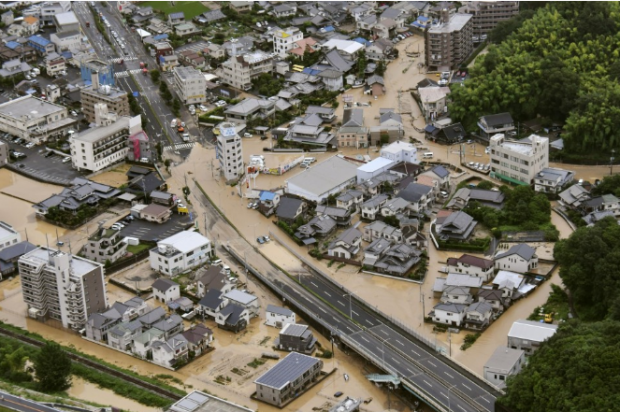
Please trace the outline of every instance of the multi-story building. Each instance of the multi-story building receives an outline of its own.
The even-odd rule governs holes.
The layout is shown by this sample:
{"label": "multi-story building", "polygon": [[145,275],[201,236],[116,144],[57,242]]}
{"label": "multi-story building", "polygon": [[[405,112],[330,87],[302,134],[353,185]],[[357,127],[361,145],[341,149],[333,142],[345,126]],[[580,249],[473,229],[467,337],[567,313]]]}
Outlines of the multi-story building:
{"label": "multi-story building", "polygon": [[23,293],[23,298],[28,307],[28,316],[39,320],[52,319],[62,322],[63,327],[79,330],[85,327],[88,318],[91,314],[105,311],[108,306],[105,286],[103,265],[68,253],[42,247],[34,250],[20,257],[18,264]]}
{"label": "multi-story building", "polygon": [[498,134],[491,137],[490,142],[491,171],[489,176],[512,183],[523,185],[530,185],[538,173],[549,166],[549,139],[533,134],[527,138],[516,141],[508,140],[504,134]]}
{"label": "multi-story building", "polygon": [[216,73],[220,78],[223,83],[242,90],[250,90],[252,86],[251,81],[263,73],[268,73],[273,71],[273,58],[269,55],[261,51],[258,51],[233,57],[223,63]]}
{"label": "multi-story building", "polygon": [[168,276],[172,276],[207,262],[211,253],[211,245],[209,239],[194,231],[183,231],[158,242],[156,248],[151,249],[149,259],[151,268]]}
{"label": "multi-story building", "polygon": [[80,25],[78,19],[73,11],[68,11],[62,13],[56,14],[53,19],[54,23],[57,32],[80,31]]}
{"label": "multi-story building", "polygon": [[243,154],[242,150],[241,139],[236,131],[234,123],[225,122],[220,125],[219,135],[217,137],[217,144],[216,148],[217,154],[217,158],[219,158],[221,171],[227,181],[233,181],[237,179],[242,175],[244,171]]}
{"label": "multi-story building", "polygon": [[127,251],[127,243],[122,241],[122,237],[120,237],[120,231],[112,229],[102,229],[104,228],[98,230],[95,234],[88,239],[88,243],[83,246],[82,253],[86,259],[105,264],[108,260],[111,264],[125,255]]}
{"label": "multi-story building", "polygon": [[183,104],[199,104],[206,101],[206,81],[204,75],[199,71],[191,67],[178,66],[174,68],[174,79],[177,90]]}
{"label": "multi-story building", "polygon": [[519,10],[519,1],[496,1],[492,2],[478,1],[471,1],[469,2],[464,2],[459,12],[473,15],[473,35],[478,37],[479,40],[485,40],[481,38],[491,32],[497,25],[500,22],[511,18],[518,14]]}
{"label": "multi-story building", "polygon": [[141,129],[141,117],[120,117],[113,113],[107,112],[107,105],[98,103],[96,107],[95,121],[97,126],[78,134],[74,134],[70,139],[72,163],[77,170],[87,170],[93,172],[101,170],[115,163],[124,161],[129,151],[128,137]]}
{"label": "multi-story building", "polygon": [[473,24],[472,15],[458,13],[450,16],[448,10],[441,11],[440,23],[431,27],[426,33],[425,41],[426,63],[429,71],[434,71],[456,69],[467,57],[473,51]]}
{"label": "multi-story building", "polygon": [[524,351],[526,355],[530,355],[538,349],[542,343],[554,335],[558,329],[558,325],[542,323],[528,320],[517,320],[512,325],[507,337],[507,347]]}
{"label": "multi-story building", "polygon": [[67,68],[65,58],[57,53],[49,53],[45,58],[45,62],[46,72],[48,76],[54,76],[58,74]]}
{"label": "multi-story building", "polygon": [[109,85],[100,85],[97,73],[93,73],[92,78],[92,86],[89,88],[82,89],[80,93],[82,105],[82,110],[86,119],[90,122],[95,122],[95,105],[98,103],[105,103],[110,111],[115,113],[119,116],[130,116],[129,102],[127,92]]}
{"label": "multi-story building", "polygon": [[0,221],[0,250],[2,250],[21,241],[20,233],[7,223]]}
{"label": "multi-story building", "polygon": [[30,95],[17,98],[0,105],[0,131],[7,132],[11,135],[21,137],[31,142],[43,142],[56,136],[63,136],[77,121],[69,115],[66,107],[48,102]]}
{"label": "multi-story building", "polygon": [[573,182],[575,174],[574,172],[557,168],[543,168],[535,177],[534,183],[535,183],[534,189],[537,192],[558,194],[568,185]]}
{"label": "multi-story building", "polygon": [[294,27],[290,27],[283,30],[278,30],[274,31],[273,36],[273,41],[274,53],[276,53],[282,57],[286,57],[288,51],[294,48],[296,48],[295,43],[303,39],[303,34],[299,28]]}
{"label": "multi-story building", "polygon": [[71,3],[64,1],[55,1],[53,2],[46,2],[41,6],[39,11],[40,15],[39,16],[43,25],[54,25],[55,20],[54,17],[59,14],[71,11]]}

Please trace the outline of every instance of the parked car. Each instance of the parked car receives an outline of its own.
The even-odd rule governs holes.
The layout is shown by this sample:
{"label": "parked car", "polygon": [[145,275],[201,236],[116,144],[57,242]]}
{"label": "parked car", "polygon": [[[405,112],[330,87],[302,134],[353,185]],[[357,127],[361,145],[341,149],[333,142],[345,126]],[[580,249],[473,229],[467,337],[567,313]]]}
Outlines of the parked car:
{"label": "parked car", "polygon": [[72,111],[70,112],[71,116],[75,116],[74,117],[78,116],[78,113],[76,111]]}
{"label": "parked car", "polygon": [[261,236],[257,238],[257,242],[260,244],[264,244],[265,242],[265,241],[264,237]]}
{"label": "parked car", "polygon": [[204,112],[208,111],[208,108],[204,105],[201,104],[199,107],[199,110]]}
{"label": "parked car", "polygon": [[337,391],[334,395],[334,397],[338,398],[342,396],[343,394],[343,392],[341,391]]}
{"label": "parked car", "polygon": [[62,163],[67,163],[71,161],[71,157],[68,156],[66,157],[62,160]]}
{"label": "parked car", "polygon": [[215,103],[216,108],[217,107],[224,107],[228,104],[225,101],[221,100],[220,100]]}
{"label": "parked car", "polygon": [[29,143],[24,146],[29,149],[35,146],[36,145],[32,142]]}
{"label": "parked car", "polygon": [[248,132],[244,133],[243,137],[247,138],[251,138],[253,135],[250,133],[246,133]]}

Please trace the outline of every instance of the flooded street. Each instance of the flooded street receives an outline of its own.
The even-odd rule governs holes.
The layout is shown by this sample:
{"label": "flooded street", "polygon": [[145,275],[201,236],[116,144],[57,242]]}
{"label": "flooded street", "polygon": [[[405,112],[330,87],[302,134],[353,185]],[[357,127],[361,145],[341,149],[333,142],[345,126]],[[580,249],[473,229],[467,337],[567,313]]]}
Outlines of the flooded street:
{"label": "flooded street", "polygon": [[95,403],[107,405],[112,405],[125,411],[138,412],[153,412],[160,411],[159,408],[143,406],[139,403],[115,394],[113,391],[100,388],[93,384],[73,375],[72,380],[72,385],[67,391],[68,395],[75,398]]}

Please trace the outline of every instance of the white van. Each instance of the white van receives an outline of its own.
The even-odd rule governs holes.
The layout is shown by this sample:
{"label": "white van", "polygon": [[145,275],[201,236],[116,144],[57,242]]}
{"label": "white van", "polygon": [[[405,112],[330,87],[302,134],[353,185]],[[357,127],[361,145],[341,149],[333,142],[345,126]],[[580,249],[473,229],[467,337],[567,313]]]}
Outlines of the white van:
{"label": "white van", "polygon": [[423,154],[423,158],[433,158],[433,152],[426,152],[424,153]]}

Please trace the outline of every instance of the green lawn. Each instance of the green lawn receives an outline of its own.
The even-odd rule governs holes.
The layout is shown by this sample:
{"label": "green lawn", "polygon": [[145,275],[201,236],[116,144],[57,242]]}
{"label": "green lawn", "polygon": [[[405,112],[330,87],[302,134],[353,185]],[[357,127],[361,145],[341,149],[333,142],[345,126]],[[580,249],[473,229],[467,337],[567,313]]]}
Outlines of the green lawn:
{"label": "green lawn", "polygon": [[167,15],[174,12],[184,12],[186,21],[189,21],[199,14],[209,11],[209,9],[197,1],[175,1],[173,7],[169,1],[150,1],[148,2],[141,2],[139,6],[144,7],[151,6],[154,11],[161,12]]}
{"label": "green lawn", "polygon": [[144,250],[147,250],[152,247],[152,246],[145,244],[139,244],[137,245],[128,245],[127,248],[127,252],[133,253],[134,255]]}

